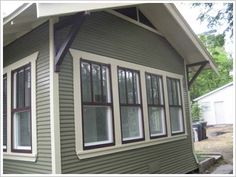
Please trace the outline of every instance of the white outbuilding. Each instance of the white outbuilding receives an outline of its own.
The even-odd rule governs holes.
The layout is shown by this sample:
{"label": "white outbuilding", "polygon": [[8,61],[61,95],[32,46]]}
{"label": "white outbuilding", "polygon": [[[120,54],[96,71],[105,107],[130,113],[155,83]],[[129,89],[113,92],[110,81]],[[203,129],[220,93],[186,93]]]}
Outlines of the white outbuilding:
{"label": "white outbuilding", "polygon": [[202,116],[203,120],[207,122],[208,125],[221,124],[233,124],[235,117],[234,110],[235,112],[234,99],[234,91],[233,82],[232,82],[210,92],[195,99],[194,100],[196,103],[197,101],[199,105],[202,109]]}

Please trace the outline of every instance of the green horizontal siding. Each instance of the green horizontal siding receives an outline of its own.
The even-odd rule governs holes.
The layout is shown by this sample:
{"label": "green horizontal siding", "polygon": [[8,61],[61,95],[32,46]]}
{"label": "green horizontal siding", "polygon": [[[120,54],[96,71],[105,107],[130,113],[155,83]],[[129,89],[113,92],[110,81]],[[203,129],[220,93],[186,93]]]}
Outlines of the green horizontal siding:
{"label": "green horizontal siding", "polygon": [[6,173],[17,174],[34,173],[42,173],[44,174],[51,173],[51,150],[50,127],[50,119],[49,80],[49,26],[47,22],[38,28],[18,39],[14,42],[4,48],[4,67],[39,50],[39,54],[36,65],[36,79],[37,77],[36,86],[36,102],[37,136],[37,146],[38,156],[36,162],[30,162],[10,160],[3,160],[3,172]]}
{"label": "green horizontal siding", "polygon": [[[70,54],[67,53],[60,68],[59,79],[60,120],[61,145],[62,173],[151,173],[186,173],[192,170],[196,169],[197,165],[192,150],[192,144],[190,134],[189,110],[187,98],[186,84],[185,87],[185,97],[188,133],[189,135],[187,139],[131,150],[82,160],[78,158],[75,152],[74,108],[73,92],[73,62]],[[184,61],[165,39],[152,32],[146,30],[133,24],[114,16],[104,12],[92,13],[85,22],[80,30],[73,43],[72,48],[135,63],[179,74],[184,74]],[[66,29],[57,34],[60,41],[64,40],[69,29]]]}

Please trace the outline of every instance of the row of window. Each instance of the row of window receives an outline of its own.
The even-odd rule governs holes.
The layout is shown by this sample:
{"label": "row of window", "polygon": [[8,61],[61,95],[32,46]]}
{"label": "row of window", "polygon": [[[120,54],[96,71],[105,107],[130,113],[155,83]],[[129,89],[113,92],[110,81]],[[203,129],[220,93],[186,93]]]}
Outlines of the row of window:
{"label": "row of window", "polygon": [[[144,128],[142,94],[146,94],[147,98],[148,118],[149,122],[150,138],[155,138],[167,136],[166,115],[164,93],[163,80],[162,76],[150,73],[145,73],[145,77],[146,91],[141,90],[140,71],[122,67],[117,67],[118,77],[118,82],[121,128],[122,143],[127,143],[144,140]],[[80,63],[81,90],[82,112],[83,138],[83,145],[84,149],[88,149],[105,146],[114,145],[114,121],[112,87],[111,70],[110,65],[82,59]],[[10,91],[12,96],[11,113],[11,148],[12,152],[31,152],[32,148],[31,113],[31,66],[28,64],[13,71],[11,77],[12,78]],[[172,135],[184,133],[183,110],[181,92],[180,80],[167,77],[168,99]],[[7,88],[7,73],[3,77],[3,146],[5,151],[7,144],[7,94],[9,94]]]}
{"label": "row of window", "polygon": [[[167,132],[164,95],[162,76],[150,73],[145,73],[146,94],[141,92],[141,85],[140,74],[138,70],[135,70],[117,66],[118,78],[118,82],[121,128],[122,143],[127,143],[144,140],[144,128],[142,104],[142,93],[147,95],[148,116],[149,122],[150,138],[155,138],[167,136]],[[111,70],[110,65],[81,59],[80,64],[81,90],[83,134],[84,149],[88,149],[105,146],[114,145],[114,121],[113,110]],[[180,80],[168,77],[167,80],[169,110],[170,114],[172,135],[178,134],[184,132],[183,112],[181,94]]]}
{"label": "row of window", "polygon": [[[12,146],[11,148],[12,152],[31,152],[32,147],[31,138],[31,68],[30,64],[28,64],[13,71],[12,72],[11,95],[12,95],[11,116],[12,121],[11,130],[12,137],[11,138]],[[7,141],[7,94],[9,94],[7,87],[7,73],[3,77],[3,145],[4,151],[6,151]]]}

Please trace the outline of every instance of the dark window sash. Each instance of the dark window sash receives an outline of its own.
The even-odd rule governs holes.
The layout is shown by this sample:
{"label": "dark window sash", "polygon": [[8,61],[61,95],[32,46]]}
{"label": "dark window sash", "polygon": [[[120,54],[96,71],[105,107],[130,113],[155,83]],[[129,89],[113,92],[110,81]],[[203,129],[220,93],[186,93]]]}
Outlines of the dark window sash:
{"label": "dark window sash", "polygon": [[[142,94],[140,78],[140,72],[137,70],[132,69],[128,68],[124,68],[124,67],[117,66],[118,76],[119,78],[119,71],[124,71],[125,73],[126,96],[126,103],[121,103],[120,96],[121,92],[120,91],[120,86],[118,86],[119,92],[119,96],[120,110],[120,112],[122,107],[138,107],[140,109],[141,113],[142,133],[143,137],[135,139],[127,140],[123,140],[122,129],[122,124],[120,124],[121,128],[121,130],[122,144],[131,143],[145,140],[144,122],[143,114],[142,99]],[[126,73],[127,71],[132,73],[132,77],[132,81],[134,81],[134,73],[136,73],[138,77],[137,80],[137,97],[141,98],[140,99],[138,105],[136,102],[132,103],[129,103],[128,101],[127,84],[127,78],[126,80],[127,75]],[[133,92],[135,91],[134,86],[134,82],[133,83]],[[135,94],[132,95],[135,97]],[[120,119],[122,119],[121,117],[120,115]],[[118,83],[119,85],[119,82]]]}
{"label": "dark window sash", "polygon": [[[11,104],[11,150],[12,152],[23,153],[32,153],[32,127],[31,103],[31,85],[29,91],[30,93],[29,102],[30,106],[25,107],[25,77],[26,79],[25,74],[26,68],[29,68],[30,75],[31,73],[31,64],[29,63],[25,65],[16,69],[11,72],[12,77],[11,86],[12,103]],[[14,118],[14,114],[20,112],[26,112],[26,111],[30,113],[29,122],[30,120],[30,150],[28,149],[17,149],[15,148],[14,139],[15,141],[14,132],[14,123],[15,125]],[[19,106],[18,93],[19,80],[17,76],[17,75],[22,69],[23,71],[23,106],[21,107]],[[16,79],[16,86],[14,83],[14,79]],[[14,74],[16,73],[16,78],[14,78]],[[31,84],[31,80],[32,78],[30,76],[30,84]],[[15,90],[16,95],[14,95],[14,88]],[[15,101],[16,105],[14,105],[14,103]]]}
{"label": "dark window sash", "polygon": [[[110,68],[110,64],[106,64],[93,61],[91,61],[84,59],[81,58],[80,66],[81,68],[81,63],[85,63],[89,64],[90,70],[89,72],[90,76],[90,89],[91,101],[89,102],[84,102],[82,98],[82,103],[89,104],[87,103],[94,104],[103,104],[108,103],[110,102],[107,100],[110,100],[111,103],[112,101],[112,95],[110,93],[110,96],[111,98],[109,99],[108,98],[106,99],[103,98],[105,94],[104,95],[103,82],[103,73],[102,69],[104,66],[106,70],[108,67],[109,78],[106,79],[109,79],[109,87],[110,91],[107,91],[111,93],[111,82]],[[101,96],[101,100],[99,101],[95,101],[94,99],[93,78],[94,80],[93,76],[92,71],[93,73],[93,64],[96,65],[98,65],[100,68],[100,82],[101,90],[100,92]],[[83,84],[82,81],[81,79],[81,85]],[[80,87],[82,88],[84,87]]]}
{"label": "dark window sash", "polygon": [[[85,146],[85,142],[84,140],[85,138],[84,127],[82,126],[83,135],[83,149],[86,150],[94,149],[99,148],[111,146],[115,145],[114,125],[114,117],[113,104],[112,89],[111,70],[110,64],[100,63],[101,62],[92,61],[85,59],[80,58],[80,73],[81,91],[81,101],[82,107],[83,108],[86,106],[102,107],[105,106],[110,107],[112,112],[112,130],[113,142],[104,144],[100,144],[88,146]],[[109,78],[107,78],[109,81],[109,90],[106,91],[109,92],[110,92],[110,98],[105,100],[102,97],[101,102],[95,102],[94,100],[93,85],[92,66],[93,64],[101,66],[100,67],[100,76],[101,94],[104,95],[103,84],[103,78],[102,69],[103,67],[108,68],[108,72]],[[90,65],[90,78],[91,96],[91,100],[90,102],[86,101],[83,101],[83,85],[82,74],[81,70],[82,70],[81,66],[82,63],[86,63]],[[82,108],[82,124],[83,126],[84,122],[84,110]],[[109,99],[110,101],[110,102],[108,101]]]}

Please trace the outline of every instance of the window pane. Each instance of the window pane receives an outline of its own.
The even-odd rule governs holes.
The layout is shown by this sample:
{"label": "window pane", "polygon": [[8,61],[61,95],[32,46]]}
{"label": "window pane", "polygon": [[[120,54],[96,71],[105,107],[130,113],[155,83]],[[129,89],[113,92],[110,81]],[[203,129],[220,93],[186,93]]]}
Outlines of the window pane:
{"label": "window pane", "polygon": [[3,80],[3,145],[6,145],[7,143],[7,77],[4,77]]}
{"label": "window pane", "polygon": [[27,67],[25,70],[25,107],[26,107],[30,106],[30,102],[31,88],[31,76],[30,67]]}
{"label": "window pane", "polygon": [[18,146],[31,146],[31,140],[30,119],[30,112],[16,112],[18,113],[14,113],[14,145],[16,149],[21,147]]}
{"label": "window pane", "polygon": [[82,82],[82,90],[83,98],[83,102],[90,102],[91,100],[91,85],[90,70],[90,64],[82,62],[81,64],[81,68]]}
{"label": "window pane", "polygon": [[172,87],[173,93],[173,104],[175,105],[179,105],[178,102],[178,95],[177,88],[177,84],[175,80],[172,80],[172,85],[173,89]]}
{"label": "window pane", "polygon": [[177,105],[178,103],[178,105],[182,105],[181,101],[182,99],[181,98],[180,85],[180,81],[178,81],[180,80],[176,81],[177,87],[178,101]]}
{"label": "window pane", "polygon": [[163,92],[162,79],[162,77],[158,77],[159,79],[158,78],[159,86],[159,98],[160,96],[159,100],[161,105],[165,104],[164,103],[163,98],[164,100]]}
{"label": "window pane", "polygon": [[155,135],[165,134],[165,130],[164,115],[164,108],[160,107],[149,107],[148,112],[149,110],[149,120],[150,130],[151,136],[157,136]]}
{"label": "window pane", "polygon": [[140,107],[132,107],[124,106],[122,107],[121,108],[121,114],[122,126],[122,130],[123,140],[128,140],[142,138],[143,136],[142,128],[141,113]]}
{"label": "window pane", "polygon": [[136,7],[130,7],[126,8],[116,9],[114,10],[122,14],[135,20],[137,20],[137,11]]}
{"label": "window pane", "polygon": [[111,91],[110,86],[110,77],[109,68],[105,66],[102,66],[102,74],[103,90],[103,101],[109,103],[111,103],[111,96],[110,89]]}
{"label": "window pane", "polygon": [[158,90],[159,84],[156,76],[153,75],[152,78],[153,94],[154,104],[159,104],[159,88]]}
{"label": "window pane", "polygon": [[140,10],[138,10],[139,14],[139,21],[144,24],[154,29],[156,29],[153,25],[144,15]]}
{"label": "window pane", "polygon": [[170,107],[170,114],[171,120],[172,132],[184,131],[183,130],[183,124],[182,119],[183,121],[182,114],[182,109],[178,107]]}
{"label": "window pane", "polygon": [[134,88],[135,102],[136,104],[140,104],[141,103],[140,98],[139,83],[139,75],[135,72],[133,72],[134,82]]}
{"label": "window pane", "polygon": [[119,80],[118,78],[119,82],[119,93],[120,103],[126,103],[126,88],[125,75],[125,71],[121,70],[118,70],[118,74]]}
{"label": "window pane", "polygon": [[134,96],[133,81],[133,76],[132,72],[128,71],[126,71],[126,79],[127,87],[128,99],[128,103],[133,104],[134,102]]}
{"label": "window pane", "polygon": [[112,112],[110,107],[104,106],[84,106],[83,111],[83,116],[84,140],[85,146],[89,146],[99,144],[104,144],[113,142],[112,133]]}
{"label": "window pane", "polygon": [[23,69],[19,71],[18,70],[16,81],[17,93],[16,97],[17,101],[17,108],[21,108],[24,107],[24,69]]}
{"label": "window pane", "polygon": [[147,100],[148,104],[153,104],[152,94],[151,79],[151,75],[147,74],[146,75],[146,82],[147,96]]}
{"label": "window pane", "polygon": [[93,97],[94,102],[102,102],[102,98],[101,85],[101,69],[99,65],[93,64],[92,65],[92,75],[93,79],[92,77],[93,85],[93,93],[94,99]]}
{"label": "window pane", "polygon": [[167,78],[167,83],[168,91],[168,95],[169,105],[174,105],[173,101],[172,97],[173,99],[172,86],[171,82],[172,84],[171,79]]}

